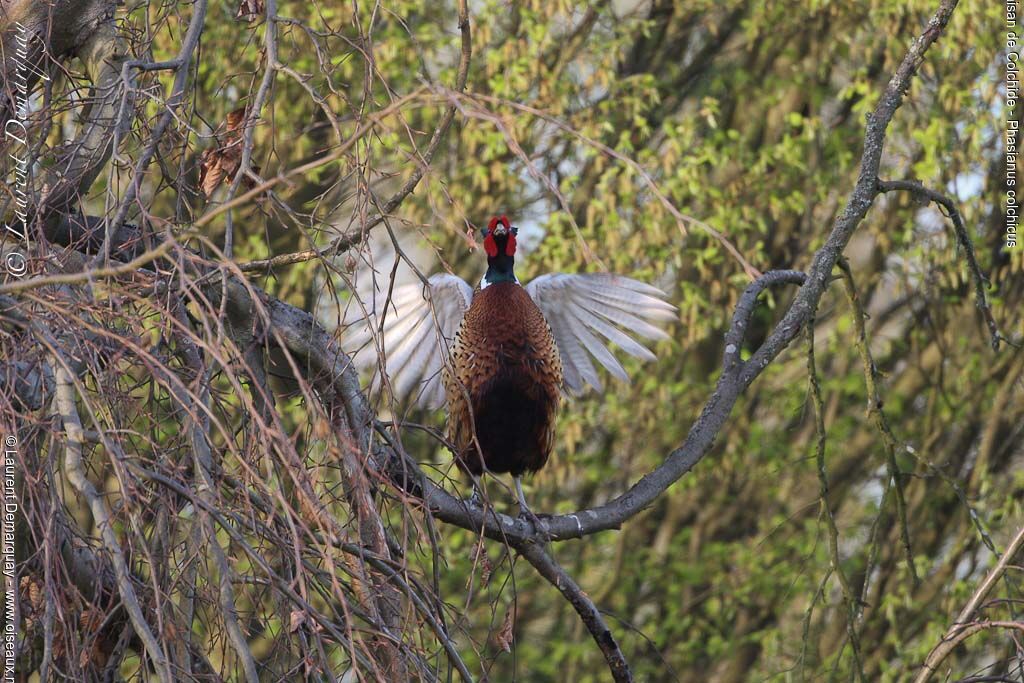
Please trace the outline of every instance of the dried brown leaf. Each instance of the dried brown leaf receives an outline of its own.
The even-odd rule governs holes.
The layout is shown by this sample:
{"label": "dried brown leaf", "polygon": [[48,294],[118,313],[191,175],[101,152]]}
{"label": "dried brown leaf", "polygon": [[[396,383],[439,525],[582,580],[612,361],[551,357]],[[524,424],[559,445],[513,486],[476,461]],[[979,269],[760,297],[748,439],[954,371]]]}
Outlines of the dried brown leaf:
{"label": "dried brown leaf", "polygon": [[514,607],[510,607],[506,613],[502,626],[495,637],[495,643],[506,652],[511,652],[512,645],[514,638]]}
{"label": "dried brown leaf", "polygon": [[290,613],[289,620],[289,632],[294,633],[305,623],[307,616],[303,610],[294,610]]}
{"label": "dried brown leaf", "polygon": [[204,196],[209,197],[222,181],[224,176],[218,156],[218,150],[214,148],[210,148],[203,151],[199,159],[200,172],[199,179],[199,187]]}
{"label": "dried brown leaf", "polygon": [[235,133],[239,132],[246,119],[247,111],[247,107],[240,107],[227,114],[225,123],[228,133]]}
{"label": "dried brown leaf", "polygon": [[[247,107],[240,107],[227,114],[224,122],[219,129],[225,131],[217,137],[217,145],[202,152],[199,159],[200,168],[199,187],[205,197],[209,198],[222,183],[233,181],[240,167],[243,148],[243,139],[242,134],[248,111]],[[247,175],[242,182],[246,189],[251,189],[256,186],[255,181]],[[257,174],[261,171],[260,165],[250,164],[252,171]]]}
{"label": "dried brown leaf", "polygon": [[493,571],[493,565],[487,553],[486,549],[483,545],[483,540],[481,537],[481,552],[480,556],[481,574],[481,582],[483,587],[488,587]]}
{"label": "dried brown leaf", "polygon": [[21,577],[19,581],[20,599],[23,623],[26,631],[32,631],[38,622],[37,615],[41,615],[44,611],[43,596],[43,587],[41,582],[32,575],[26,575]]}
{"label": "dried brown leaf", "polygon": [[264,13],[264,0],[241,0],[235,18],[251,22]]}
{"label": "dried brown leaf", "polygon": [[225,181],[232,181],[239,168],[241,160],[241,146],[240,142],[205,150],[200,157],[200,177],[199,184],[204,196],[209,197]]}

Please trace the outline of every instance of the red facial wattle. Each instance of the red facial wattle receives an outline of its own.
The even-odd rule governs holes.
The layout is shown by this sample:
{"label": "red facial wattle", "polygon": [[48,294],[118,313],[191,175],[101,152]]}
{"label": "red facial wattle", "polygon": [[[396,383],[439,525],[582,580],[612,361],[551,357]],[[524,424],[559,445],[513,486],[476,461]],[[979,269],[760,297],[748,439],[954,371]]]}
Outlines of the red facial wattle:
{"label": "red facial wattle", "polygon": [[505,251],[506,255],[511,257],[515,254],[516,246],[516,236],[514,232],[510,231],[508,234],[508,239],[506,244]]}
{"label": "red facial wattle", "polygon": [[489,230],[484,239],[484,248],[487,255],[491,258],[498,256],[498,246],[494,238],[493,232],[493,228]]}

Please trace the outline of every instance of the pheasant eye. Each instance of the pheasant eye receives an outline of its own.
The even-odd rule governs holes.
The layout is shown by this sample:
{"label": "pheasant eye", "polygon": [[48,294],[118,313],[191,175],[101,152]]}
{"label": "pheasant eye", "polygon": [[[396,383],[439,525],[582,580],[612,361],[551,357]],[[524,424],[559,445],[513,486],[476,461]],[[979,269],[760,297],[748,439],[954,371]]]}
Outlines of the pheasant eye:
{"label": "pheasant eye", "polygon": [[510,224],[509,220],[506,215],[502,215],[500,218],[500,222],[503,224],[506,229],[510,229]]}
{"label": "pheasant eye", "polygon": [[492,217],[489,222],[488,225],[488,229],[492,231],[496,228],[499,221],[499,217]]}

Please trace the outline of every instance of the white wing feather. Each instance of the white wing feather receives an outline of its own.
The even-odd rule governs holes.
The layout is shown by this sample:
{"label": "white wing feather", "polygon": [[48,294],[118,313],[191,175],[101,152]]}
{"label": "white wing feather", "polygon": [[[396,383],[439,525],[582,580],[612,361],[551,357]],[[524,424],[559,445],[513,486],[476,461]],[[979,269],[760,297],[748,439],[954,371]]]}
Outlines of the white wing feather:
{"label": "white wing feather", "polygon": [[626,371],[606,345],[610,341],[626,353],[644,360],[655,360],[654,354],[629,334],[633,334],[655,341],[669,339],[668,334],[651,322],[668,321],[676,319],[676,308],[663,300],[666,295],[656,287],[625,277],[609,274],[550,274],[536,278],[525,286],[526,291],[541,310],[550,326],[562,360],[565,387],[573,394],[579,394],[588,383],[601,391],[602,383],[590,356],[616,377],[628,381]]}
{"label": "white wing feather", "polygon": [[[346,319],[348,326],[344,340],[345,348],[353,352],[353,360],[360,369],[376,367],[371,387],[374,392],[381,388],[381,358],[395,397],[414,396],[419,407],[435,409],[442,405],[445,397],[441,377],[441,370],[460,324],[473,296],[472,287],[460,278],[447,274],[438,274],[429,278],[426,286],[418,282],[395,288],[389,300],[386,291],[378,294],[373,303],[366,305],[367,318],[355,305]],[[382,346],[383,356],[377,353]]]}

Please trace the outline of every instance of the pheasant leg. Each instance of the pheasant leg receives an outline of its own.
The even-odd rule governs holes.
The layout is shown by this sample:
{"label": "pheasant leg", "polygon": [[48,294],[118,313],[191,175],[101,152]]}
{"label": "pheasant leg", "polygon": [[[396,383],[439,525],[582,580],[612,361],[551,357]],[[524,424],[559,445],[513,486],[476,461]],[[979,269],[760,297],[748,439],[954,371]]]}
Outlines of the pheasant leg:
{"label": "pheasant leg", "polygon": [[526,517],[534,526],[536,531],[540,533],[546,540],[550,540],[548,535],[547,528],[539,517],[530,509],[525,500],[525,496],[522,487],[520,476],[513,477],[518,500],[520,508],[520,517]]}
{"label": "pheasant leg", "polygon": [[472,508],[484,508],[485,497],[482,491],[480,479],[478,476],[470,475],[472,482],[472,493],[469,499],[465,500],[467,505]]}

